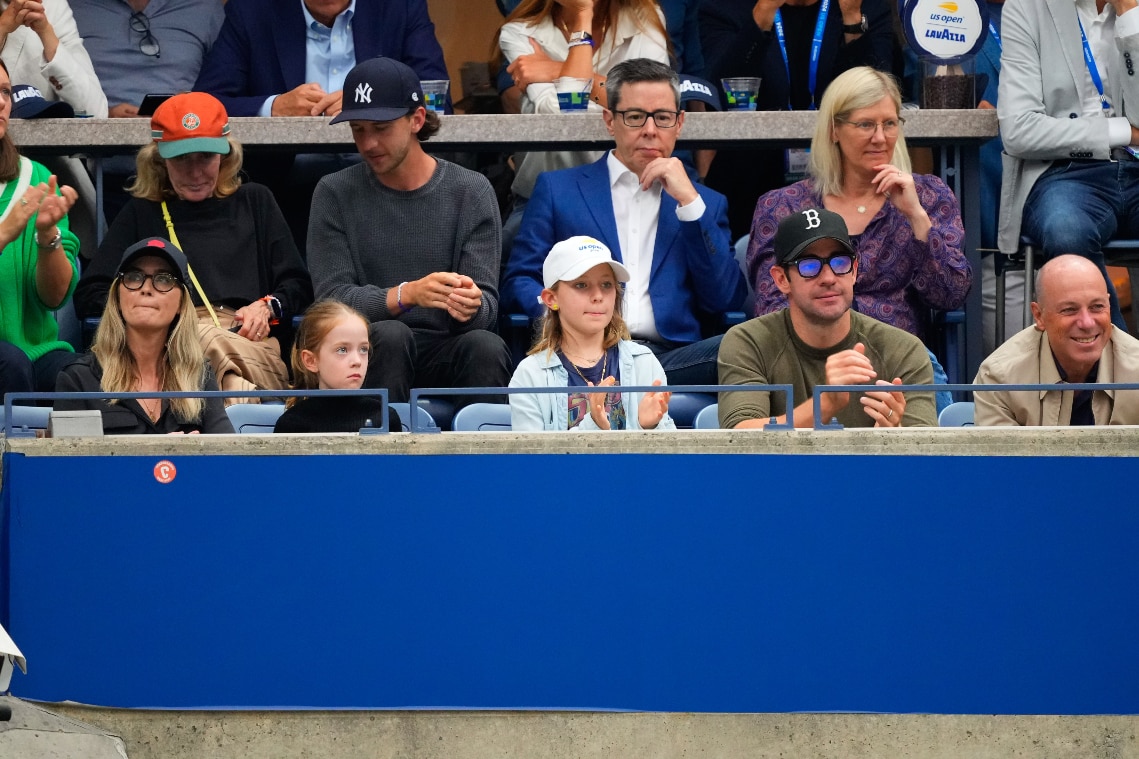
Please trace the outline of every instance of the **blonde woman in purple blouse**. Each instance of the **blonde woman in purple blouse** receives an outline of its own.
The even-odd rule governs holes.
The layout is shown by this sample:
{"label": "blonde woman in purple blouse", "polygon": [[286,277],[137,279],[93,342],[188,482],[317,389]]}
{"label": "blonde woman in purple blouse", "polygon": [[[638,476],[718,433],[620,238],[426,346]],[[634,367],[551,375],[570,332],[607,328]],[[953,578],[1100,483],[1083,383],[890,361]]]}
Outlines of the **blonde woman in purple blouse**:
{"label": "blonde woman in purple blouse", "polygon": [[971,285],[971,270],[963,249],[964,235],[958,202],[948,187],[938,177],[912,173],[902,128],[901,96],[893,77],[868,67],[855,67],[832,81],[824,94],[811,147],[809,178],[761,196],[754,213],[747,259],[748,274],[756,292],[756,316],[780,310],[787,301],[769,276],[774,259],[773,241],[780,219],[803,209],[822,206],[843,216],[860,262],[853,309],[923,338],[929,309],[950,310],[962,307]]}

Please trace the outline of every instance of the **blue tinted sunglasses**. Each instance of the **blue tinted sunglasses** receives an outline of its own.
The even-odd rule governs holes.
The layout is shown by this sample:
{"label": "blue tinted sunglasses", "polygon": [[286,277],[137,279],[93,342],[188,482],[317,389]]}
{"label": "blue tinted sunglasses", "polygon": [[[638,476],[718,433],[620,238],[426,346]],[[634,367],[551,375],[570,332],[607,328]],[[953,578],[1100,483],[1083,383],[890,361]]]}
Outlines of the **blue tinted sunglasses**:
{"label": "blue tinted sunglasses", "polygon": [[848,252],[834,255],[824,259],[816,257],[803,257],[783,265],[788,268],[794,266],[803,279],[812,279],[820,275],[824,264],[828,265],[834,274],[839,276],[848,274],[852,271],[856,257]]}

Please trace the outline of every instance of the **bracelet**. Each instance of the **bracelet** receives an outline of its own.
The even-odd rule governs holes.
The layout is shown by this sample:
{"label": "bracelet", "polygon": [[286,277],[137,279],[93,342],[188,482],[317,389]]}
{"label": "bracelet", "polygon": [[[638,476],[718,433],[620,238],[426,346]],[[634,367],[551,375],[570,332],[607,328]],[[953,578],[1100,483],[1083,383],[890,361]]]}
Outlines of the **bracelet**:
{"label": "bracelet", "polygon": [[265,303],[270,310],[271,316],[269,323],[271,325],[277,325],[282,315],[283,311],[280,300],[276,297],[272,295],[267,295],[258,300]]}
{"label": "bracelet", "polygon": [[567,48],[571,48],[579,46],[590,46],[591,48],[595,45],[592,39],[578,41],[567,43]]}
{"label": "bracelet", "polygon": [[402,301],[402,289],[409,282],[405,281],[400,283],[397,289],[397,306],[402,314],[405,314],[411,311],[414,306],[405,306]]}

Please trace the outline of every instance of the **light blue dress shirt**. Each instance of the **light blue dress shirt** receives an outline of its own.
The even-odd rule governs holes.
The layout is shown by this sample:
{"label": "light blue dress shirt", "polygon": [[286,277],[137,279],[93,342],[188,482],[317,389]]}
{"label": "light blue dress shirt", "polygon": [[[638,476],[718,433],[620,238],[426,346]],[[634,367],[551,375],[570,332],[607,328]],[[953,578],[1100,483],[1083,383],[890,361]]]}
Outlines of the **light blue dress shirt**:
{"label": "light blue dress shirt", "polygon": [[[304,4],[304,0],[300,0],[306,23],[306,59],[305,72],[306,82],[316,82],[328,94],[342,89],[347,74],[356,63],[354,43],[351,26],[356,0],[351,0],[349,6],[336,17],[330,29],[315,19]],[[259,116],[270,116],[273,104],[277,96],[273,95],[264,102],[259,112]]]}

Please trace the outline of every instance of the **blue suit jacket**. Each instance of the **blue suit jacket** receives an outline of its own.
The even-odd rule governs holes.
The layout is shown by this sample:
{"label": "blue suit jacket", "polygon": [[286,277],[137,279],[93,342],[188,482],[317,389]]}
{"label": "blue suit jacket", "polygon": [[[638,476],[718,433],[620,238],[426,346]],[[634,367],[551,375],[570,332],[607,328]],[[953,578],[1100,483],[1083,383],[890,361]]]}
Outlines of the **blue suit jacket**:
{"label": "blue suit jacket", "polygon": [[[658,331],[665,340],[686,345],[701,339],[696,309],[712,313],[741,309],[746,297],[746,284],[730,245],[724,196],[699,184],[696,188],[707,206],[700,220],[682,223],[676,216],[677,201],[662,191],[656,242],[650,276],[649,289]],[[500,292],[509,310],[539,317],[544,309],[537,300],[542,289],[542,268],[546,255],[555,243],[576,235],[589,235],[605,243],[618,261],[623,261],[612,202],[608,168],[605,156],[593,164],[541,174],[526,208],[521,228],[514,243]]]}
{"label": "blue suit jacket", "polygon": [[[225,6],[225,20],[217,39],[206,57],[194,89],[208,92],[219,98],[231,116],[255,116],[267,97],[287,92],[305,83],[306,24],[300,0],[229,0]],[[425,0],[357,0],[351,25],[357,62],[380,56],[395,58],[408,65],[419,74],[421,80],[449,78]]]}

